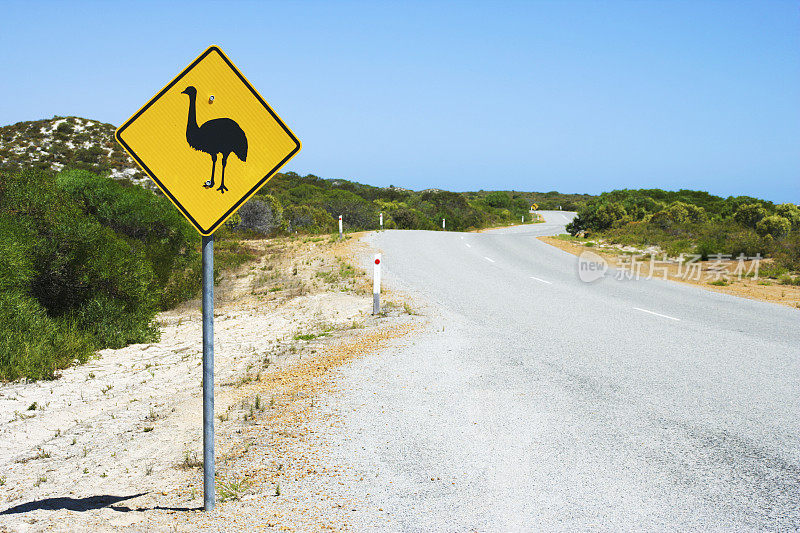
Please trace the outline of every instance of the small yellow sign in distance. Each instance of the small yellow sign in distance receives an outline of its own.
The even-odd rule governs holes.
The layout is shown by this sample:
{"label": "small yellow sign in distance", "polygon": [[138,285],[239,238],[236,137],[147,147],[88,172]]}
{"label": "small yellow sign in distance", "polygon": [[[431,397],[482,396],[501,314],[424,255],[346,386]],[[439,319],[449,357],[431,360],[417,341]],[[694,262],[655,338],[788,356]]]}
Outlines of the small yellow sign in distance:
{"label": "small yellow sign in distance", "polygon": [[216,46],[211,46],[187,67],[116,131],[116,139],[202,235],[210,235],[273,176],[301,147],[301,143],[222,51]]}

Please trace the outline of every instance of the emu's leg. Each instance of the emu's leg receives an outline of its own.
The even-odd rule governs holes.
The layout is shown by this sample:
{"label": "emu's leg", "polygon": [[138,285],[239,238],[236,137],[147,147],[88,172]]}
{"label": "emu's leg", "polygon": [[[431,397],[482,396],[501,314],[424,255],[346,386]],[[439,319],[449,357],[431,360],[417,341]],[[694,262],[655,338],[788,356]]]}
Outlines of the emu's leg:
{"label": "emu's leg", "polygon": [[222,174],[220,186],[216,189],[223,193],[229,189],[224,185],[225,170],[228,155],[224,154],[223,153],[222,162]]}
{"label": "emu's leg", "polygon": [[217,158],[217,154],[216,153],[211,155],[212,159],[212,173],[211,178],[210,180],[205,182],[204,187],[206,188],[210,188],[214,186],[214,182],[215,166]]}

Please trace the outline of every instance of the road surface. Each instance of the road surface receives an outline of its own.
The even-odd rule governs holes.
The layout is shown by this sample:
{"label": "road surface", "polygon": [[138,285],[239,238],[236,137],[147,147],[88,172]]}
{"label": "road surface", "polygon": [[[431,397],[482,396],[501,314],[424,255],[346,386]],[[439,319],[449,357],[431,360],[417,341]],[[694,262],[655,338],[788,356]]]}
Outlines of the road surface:
{"label": "road surface", "polygon": [[335,452],[364,477],[355,490],[368,502],[367,508],[382,510],[380,519],[366,512],[354,518],[357,529],[420,531],[650,530],[698,529],[709,530],[796,529],[800,526],[800,311],[786,307],[748,300],[669,281],[604,279],[586,284],[577,277],[577,258],[537,240],[536,236],[561,233],[573,213],[545,212],[546,223],[480,233],[388,231],[370,236],[371,244],[383,251],[384,284],[416,296],[431,321],[427,331],[381,355],[362,359],[345,373],[341,446]]}

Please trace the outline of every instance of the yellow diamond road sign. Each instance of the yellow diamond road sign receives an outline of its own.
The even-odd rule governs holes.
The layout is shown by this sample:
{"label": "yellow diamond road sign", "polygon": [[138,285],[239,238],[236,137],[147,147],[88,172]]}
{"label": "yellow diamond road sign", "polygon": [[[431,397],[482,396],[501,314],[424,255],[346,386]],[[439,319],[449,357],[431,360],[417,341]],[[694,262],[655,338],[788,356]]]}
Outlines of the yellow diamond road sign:
{"label": "yellow diamond road sign", "polygon": [[116,139],[203,236],[210,235],[300,150],[300,142],[291,131],[219,48],[212,45],[195,60],[116,131]]}

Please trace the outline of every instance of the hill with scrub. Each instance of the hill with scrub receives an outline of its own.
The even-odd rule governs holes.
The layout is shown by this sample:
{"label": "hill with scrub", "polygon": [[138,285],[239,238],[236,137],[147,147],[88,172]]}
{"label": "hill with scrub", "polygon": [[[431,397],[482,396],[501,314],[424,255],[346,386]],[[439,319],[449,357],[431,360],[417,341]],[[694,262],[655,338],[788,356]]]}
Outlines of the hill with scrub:
{"label": "hill with scrub", "polygon": [[85,170],[116,179],[124,179],[146,187],[150,187],[150,181],[114,139],[115,126],[85,118],[56,116],[51,119],[28,121],[0,127],[0,171],[10,172],[28,169],[34,169],[58,172],[65,168]]}
{"label": "hill with scrub", "polygon": [[[510,191],[453,192],[437,189],[414,191],[397,187],[376,187],[344,179],[326,179],[311,175],[301,176],[293,172],[277,173],[230,225],[261,232],[266,234],[297,231],[317,233],[334,231],[339,214],[343,216],[345,229],[354,231],[379,228],[379,214],[384,213],[385,227],[405,229],[439,229],[445,217],[448,229],[457,230],[475,229],[521,222],[524,216],[530,223],[529,206],[536,204],[543,209],[575,210],[591,199],[590,195]],[[141,186],[157,192],[154,185],[115,141],[113,125],[78,117],[57,117],[50,119],[26,122],[0,127],[0,172],[13,172],[29,169],[56,172],[66,169],[84,170],[120,181]]]}

